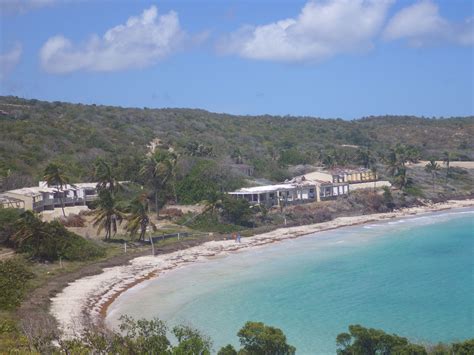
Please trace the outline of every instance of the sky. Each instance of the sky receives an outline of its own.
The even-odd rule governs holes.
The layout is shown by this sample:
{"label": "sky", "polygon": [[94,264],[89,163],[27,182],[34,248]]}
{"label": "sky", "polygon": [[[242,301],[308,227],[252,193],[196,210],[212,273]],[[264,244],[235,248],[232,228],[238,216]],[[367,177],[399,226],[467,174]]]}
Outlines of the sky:
{"label": "sky", "polygon": [[142,1],[138,0],[0,0],[0,94],[40,100],[150,108],[173,107],[200,108],[215,112],[249,115],[271,114],[351,119],[365,116],[390,114],[441,117],[474,115],[474,1],[469,0],[201,0]]}

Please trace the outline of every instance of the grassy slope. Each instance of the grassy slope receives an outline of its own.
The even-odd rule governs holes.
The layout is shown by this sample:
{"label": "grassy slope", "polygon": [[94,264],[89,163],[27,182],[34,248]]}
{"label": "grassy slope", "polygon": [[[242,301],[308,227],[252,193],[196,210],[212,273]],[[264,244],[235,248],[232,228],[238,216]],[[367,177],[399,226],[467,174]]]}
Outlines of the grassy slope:
{"label": "grassy slope", "polygon": [[72,174],[77,180],[90,178],[92,162],[98,157],[114,158],[122,179],[133,178],[133,172],[146,149],[146,144],[156,136],[182,151],[191,142],[198,142],[212,147],[217,159],[228,157],[235,149],[239,149],[246,160],[256,166],[258,175],[262,175],[265,169],[261,166],[267,164],[275,154],[293,148],[306,155],[311,162],[317,160],[319,152],[343,145],[371,145],[373,150],[381,152],[388,147],[397,143],[411,144],[420,148],[424,158],[439,156],[445,150],[456,152],[465,159],[471,158],[474,146],[470,137],[474,136],[474,117],[454,118],[440,120],[412,117],[374,117],[351,121],[299,117],[257,116],[236,116],[189,109],[142,109],[61,103],[57,102],[52,103],[8,97],[0,97],[0,109],[7,114],[0,114],[0,174],[10,171],[21,175],[21,179],[37,181],[44,166],[53,159],[66,162]]}

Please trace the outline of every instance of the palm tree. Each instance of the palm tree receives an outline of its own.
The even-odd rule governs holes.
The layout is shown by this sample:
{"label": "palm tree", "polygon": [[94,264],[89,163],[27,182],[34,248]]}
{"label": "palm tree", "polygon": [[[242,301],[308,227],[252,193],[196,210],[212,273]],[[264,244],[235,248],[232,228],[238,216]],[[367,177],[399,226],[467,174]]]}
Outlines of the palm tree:
{"label": "palm tree", "polygon": [[113,193],[117,192],[119,190],[120,186],[119,182],[116,178],[113,172],[111,167],[108,163],[101,159],[99,159],[95,165],[95,171],[94,175],[97,182],[97,191],[108,190]]}
{"label": "palm tree", "polygon": [[435,178],[437,174],[437,171],[440,170],[440,167],[434,159],[430,159],[430,161],[427,165],[426,163],[425,170],[430,173],[431,173],[432,177],[433,191],[434,194],[435,188]]}
{"label": "palm tree", "polygon": [[375,164],[375,158],[369,148],[368,147],[365,149],[359,149],[358,152],[359,160],[363,165],[365,168],[369,168]]}
{"label": "palm tree", "polygon": [[211,212],[211,216],[214,217],[215,213],[215,212],[218,208],[222,206],[223,202],[223,197],[222,193],[220,193],[213,191],[209,196],[207,200],[202,201],[205,205],[205,207],[202,213]]}
{"label": "palm tree", "polygon": [[386,166],[387,173],[393,177],[395,182],[402,190],[409,185],[412,181],[407,175],[406,162],[415,162],[418,158],[418,149],[411,147],[407,147],[398,143],[395,147],[390,149],[384,160],[387,167]]}
{"label": "palm tree", "polygon": [[153,154],[147,157],[141,170],[140,171],[140,175],[144,177],[146,182],[151,186],[154,195],[155,211],[158,218],[160,205],[159,198],[159,193],[163,191],[170,180],[174,177],[177,160],[177,156],[173,152],[158,150]]}
{"label": "palm tree", "polygon": [[148,215],[148,199],[145,193],[140,195],[140,196],[131,202],[130,206],[131,214],[127,220],[126,229],[130,234],[131,236],[135,236],[140,229],[139,240],[144,240],[147,228],[150,225],[155,232],[157,230],[156,226],[150,219]]}
{"label": "palm tree", "polygon": [[336,161],[335,154],[333,151],[329,151],[324,154],[322,161],[323,166],[328,169],[329,169],[333,168],[336,164]]}
{"label": "palm tree", "polygon": [[374,179],[374,192],[376,191],[377,175],[378,169],[376,164],[374,163],[370,168],[371,172],[373,173]]}
{"label": "palm tree", "polygon": [[450,163],[451,161],[454,157],[452,153],[447,151],[446,150],[443,154],[443,164],[446,165],[446,175],[445,180],[447,185],[450,169]]}
{"label": "palm tree", "polygon": [[99,196],[97,208],[94,211],[95,217],[93,221],[93,225],[98,228],[96,233],[100,234],[102,230],[105,230],[105,238],[106,240],[116,235],[117,229],[117,225],[121,223],[124,218],[124,214],[117,208],[116,201],[113,194],[108,190],[102,190],[99,192]]}
{"label": "palm tree", "polygon": [[58,189],[63,215],[65,218],[64,203],[64,193],[63,189],[66,187],[69,182],[69,177],[66,175],[62,166],[58,164],[54,163],[50,163],[44,170],[44,175],[43,179],[47,182],[48,186],[54,186]]}

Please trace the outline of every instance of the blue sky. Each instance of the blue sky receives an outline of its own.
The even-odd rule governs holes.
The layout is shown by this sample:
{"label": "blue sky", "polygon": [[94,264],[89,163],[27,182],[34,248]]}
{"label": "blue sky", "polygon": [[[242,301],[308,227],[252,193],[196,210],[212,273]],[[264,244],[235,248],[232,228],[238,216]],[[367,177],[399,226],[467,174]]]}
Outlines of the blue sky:
{"label": "blue sky", "polygon": [[305,115],[348,119],[371,115],[400,114],[435,116],[474,115],[474,2],[467,0],[434,0],[414,1],[376,0],[196,1],[118,1],[2,0],[0,7],[0,94],[48,100],[140,107],[187,107],[239,114]]}

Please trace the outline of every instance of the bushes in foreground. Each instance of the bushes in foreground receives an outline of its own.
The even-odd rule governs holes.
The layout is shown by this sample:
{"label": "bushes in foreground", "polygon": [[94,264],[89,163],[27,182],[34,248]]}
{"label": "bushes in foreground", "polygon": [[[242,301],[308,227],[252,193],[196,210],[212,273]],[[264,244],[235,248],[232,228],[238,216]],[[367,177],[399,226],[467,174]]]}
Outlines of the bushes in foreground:
{"label": "bushes in foreground", "polygon": [[[88,353],[101,354],[124,354],[208,355],[215,352],[213,348],[211,339],[199,331],[188,326],[177,326],[169,330],[167,324],[159,319],[147,320],[143,319],[137,320],[127,316],[122,316],[121,320],[120,331],[113,331],[93,325],[87,326],[81,336],[73,340],[61,340],[57,333],[50,324],[48,333],[48,326],[25,327],[32,331],[26,333],[31,349],[40,353],[84,354]],[[388,334],[381,330],[366,328],[359,325],[350,325],[348,333],[341,333],[336,337],[337,355],[474,355],[474,339],[452,344],[439,344],[435,346],[424,346],[410,342],[406,338],[393,334]],[[259,322],[247,322],[237,333],[241,349],[237,349],[232,345],[226,345],[217,351],[217,355],[292,355],[296,354],[296,348],[288,343],[286,336],[282,330]],[[167,338],[170,333],[177,340],[172,342]],[[314,348],[313,353],[317,354],[322,353],[320,349]]]}

